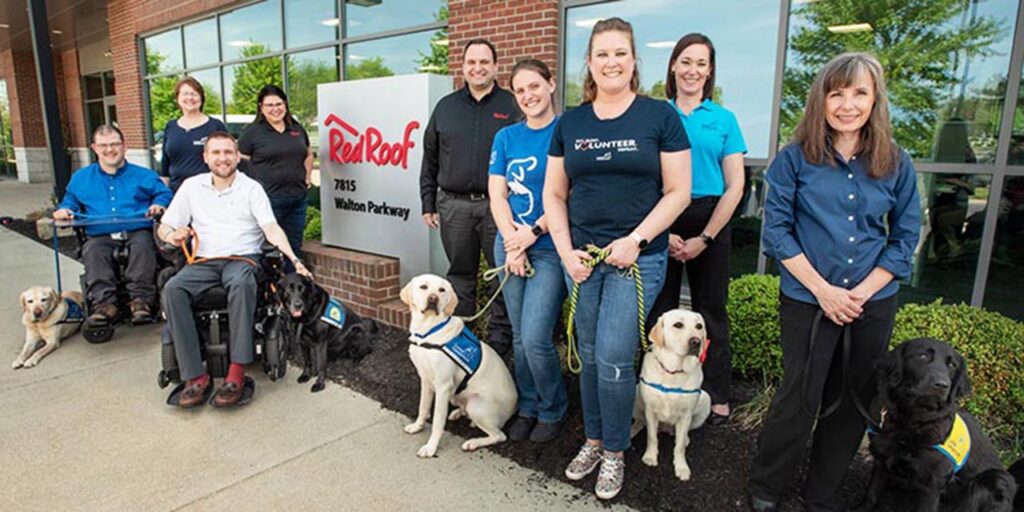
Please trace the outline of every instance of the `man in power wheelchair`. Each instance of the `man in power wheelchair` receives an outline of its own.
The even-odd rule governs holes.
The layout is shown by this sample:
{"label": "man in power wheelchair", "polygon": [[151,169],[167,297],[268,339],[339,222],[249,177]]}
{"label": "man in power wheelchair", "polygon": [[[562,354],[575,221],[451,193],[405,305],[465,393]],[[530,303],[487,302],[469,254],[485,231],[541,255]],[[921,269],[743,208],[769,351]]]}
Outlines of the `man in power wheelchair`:
{"label": "man in power wheelchair", "polygon": [[99,161],[75,172],[66,189],[65,195],[53,216],[54,221],[75,222],[79,235],[81,256],[85,272],[82,281],[87,317],[83,331],[87,340],[95,343],[109,340],[113,333],[113,323],[126,316],[135,324],[152,322],[157,297],[156,278],[158,257],[152,234],[152,218],[160,215],[171,200],[172,192],[152,170],[125,162],[126,149],[121,131],[113,125],[101,125],[93,131],[91,147]]}
{"label": "man in power wheelchair", "polygon": [[[256,315],[262,296],[264,308],[273,308],[274,296],[257,286],[257,276],[265,269],[260,246],[265,239],[293,263],[298,273],[311,277],[303,263],[297,259],[283,231],[275,220],[268,198],[261,185],[237,170],[240,157],[235,139],[223,131],[208,135],[204,148],[204,159],[211,171],[185,180],[162,218],[158,231],[159,238],[169,245],[180,246],[189,262],[162,287],[163,308],[169,322],[175,358],[183,385],[171,393],[167,403],[189,408],[206,403],[212,390],[212,378],[223,376],[224,381],[213,398],[213,406],[222,407],[248,402],[254,388],[253,380],[245,376],[245,366],[254,362]],[[208,339],[205,368],[201,339],[197,328],[196,309],[215,310],[207,318],[218,327],[209,331],[219,338],[221,311],[226,304],[229,346],[219,354],[211,353],[220,340]],[[281,260],[277,257],[277,264],[270,263],[272,274],[279,272]],[[222,297],[219,301],[204,296],[220,293]],[[224,372],[223,352],[227,353],[227,368]]]}

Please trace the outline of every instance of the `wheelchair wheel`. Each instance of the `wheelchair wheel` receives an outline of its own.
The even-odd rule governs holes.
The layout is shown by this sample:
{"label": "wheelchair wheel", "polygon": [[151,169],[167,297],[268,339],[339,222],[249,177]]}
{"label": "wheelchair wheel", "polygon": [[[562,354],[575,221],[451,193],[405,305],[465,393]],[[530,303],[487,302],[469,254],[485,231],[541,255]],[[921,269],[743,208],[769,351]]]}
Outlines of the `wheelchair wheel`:
{"label": "wheelchair wheel", "polygon": [[107,343],[112,338],[115,328],[111,325],[84,325],[82,329],[82,336],[89,342],[95,344]]}
{"label": "wheelchair wheel", "polygon": [[265,320],[264,333],[264,350],[265,358],[264,369],[273,382],[284,377],[287,369],[288,332],[286,323],[277,315],[271,315]]}

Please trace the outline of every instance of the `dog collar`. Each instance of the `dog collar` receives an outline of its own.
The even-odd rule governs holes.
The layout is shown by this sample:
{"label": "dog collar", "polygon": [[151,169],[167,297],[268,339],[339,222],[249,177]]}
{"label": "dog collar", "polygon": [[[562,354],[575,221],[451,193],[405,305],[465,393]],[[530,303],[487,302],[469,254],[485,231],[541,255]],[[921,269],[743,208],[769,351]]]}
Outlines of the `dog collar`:
{"label": "dog collar", "polygon": [[666,374],[673,375],[685,372],[683,368],[676,370],[669,370],[663,363],[656,354],[654,357],[658,363],[663,372],[668,373]]}
{"label": "dog collar", "polygon": [[416,338],[423,339],[428,337],[434,334],[442,329],[451,321],[452,317],[450,317],[443,322],[435,326],[423,334],[416,333],[412,333]]}
{"label": "dog collar", "polygon": [[663,393],[674,394],[697,394],[702,391],[699,389],[692,389],[673,387],[669,387],[656,383],[649,382],[641,377],[640,382],[654,389]]}

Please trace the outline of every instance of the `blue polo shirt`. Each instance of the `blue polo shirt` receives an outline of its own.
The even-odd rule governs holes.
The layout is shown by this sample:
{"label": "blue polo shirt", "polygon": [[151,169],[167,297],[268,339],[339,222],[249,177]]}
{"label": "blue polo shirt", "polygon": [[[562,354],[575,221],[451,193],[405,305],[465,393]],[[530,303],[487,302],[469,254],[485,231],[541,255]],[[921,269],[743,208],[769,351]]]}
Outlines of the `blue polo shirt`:
{"label": "blue polo shirt", "polygon": [[[876,266],[888,270],[896,277],[869,300],[878,300],[893,296],[898,290],[898,280],[910,277],[914,251],[919,239],[921,216],[916,174],[908,154],[901,150],[896,169],[881,179],[874,179],[867,174],[864,161],[856,157],[845,163],[837,156],[837,166],[807,162],[799,143],[784,147],[773,161],[766,174],[767,187],[762,242],[765,254],[781,262],[803,253],[817,272],[830,284],[847,289],[855,288]],[[813,304],[817,302],[813,294],[780,264],[782,294],[794,299]]]}
{"label": "blue polo shirt", "polygon": [[[127,218],[143,216],[152,204],[165,207],[171,202],[172,192],[159,178],[155,171],[126,162],[114,175],[106,174],[97,162],[80,169],[73,174],[67,187],[64,198],[58,207],[72,210],[78,219],[123,217]],[[86,227],[86,235],[97,236],[122,231],[132,231],[151,227],[151,220],[137,222],[99,224]]]}
{"label": "blue polo shirt", "polygon": [[705,99],[687,116],[671,98],[668,102],[679,115],[691,145],[692,173],[692,198],[723,195],[725,188],[724,174],[721,163],[726,156],[737,153],[747,153],[747,149],[735,115],[728,110],[709,99]]}
{"label": "blue polo shirt", "polygon": [[[533,226],[543,214],[542,194],[546,172],[547,154],[558,117],[540,129],[532,129],[524,121],[501,129],[494,138],[489,167],[489,175],[502,176],[507,180],[509,191],[508,200],[515,223]],[[554,249],[554,245],[549,234],[544,233],[529,249]]]}

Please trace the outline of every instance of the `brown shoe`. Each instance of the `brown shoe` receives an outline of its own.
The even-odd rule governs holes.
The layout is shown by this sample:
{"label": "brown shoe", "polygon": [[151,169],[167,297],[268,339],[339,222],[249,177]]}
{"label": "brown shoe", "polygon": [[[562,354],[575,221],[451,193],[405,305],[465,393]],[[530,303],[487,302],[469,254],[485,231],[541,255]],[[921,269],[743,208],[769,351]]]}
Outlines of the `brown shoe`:
{"label": "brown shoe", "polygon": [[207,378],[204,384],[197,383],[187,384],[181,393],[178,404],[182,408],[190,408],[205,403],[207,389],[212,385],[211,379]]}
{"label": "brown shoe", "polygon": [[214,398],[213,406],[218,407],[222,407],[231,406],[237,404],[243,395],[244,385],[232,382],[225,382],[218,390]]}
{"label": "brown shoe", "polygon": [[114,304],[103,304],[96,307],[88,319],[91,322],[108,322],[113,320],[118,314],[118,307]]}
{"label": "brown shoe", "polygon": [[149,305],[144,299],[137,298],[130,301],[130,309],[132,316],[132,322],[135,323],[145,322],[150,320],[152,316]]}

